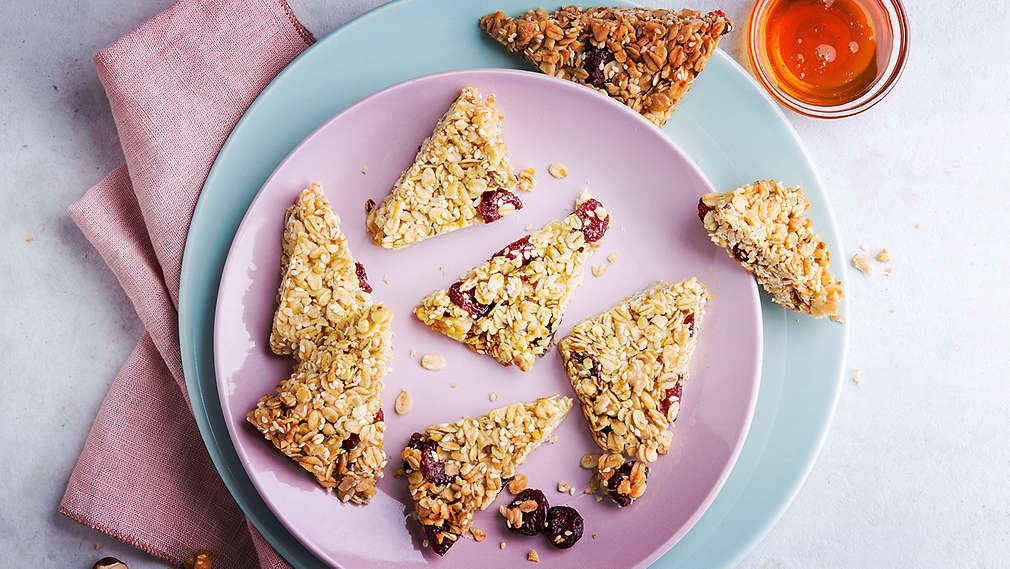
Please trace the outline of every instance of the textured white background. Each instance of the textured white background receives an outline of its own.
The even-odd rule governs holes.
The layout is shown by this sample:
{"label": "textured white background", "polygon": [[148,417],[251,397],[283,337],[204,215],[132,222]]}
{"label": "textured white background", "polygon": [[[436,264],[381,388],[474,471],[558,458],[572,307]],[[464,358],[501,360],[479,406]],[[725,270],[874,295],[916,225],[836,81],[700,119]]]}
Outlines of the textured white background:
{"label": "textured white background", "polygon": [[[828,122],[788,115],[806,143],[829,191],[848,251],[836,251],[836,270],[863,243],[872,253],[885,246],[895,258],[890,277],[853,275],[848,293],[851,300],[849,369],[862,369],[862,387],[846,380],[827,442],[802,492],[769,535],[741,566],[751,569],[804,568],[1007,567],[1010,562],[1010,413],[1010,249],[1005,242],[1010,208],[1010,44],[1008,4],[995,0],[907,0],[912,29],[911,56],[902,80],[884,102],[858,117]],[[118,555],[136,569],[162,568],[166,565],[61,517],[55,508],[108,384],[142,332],[140,324],[112,274],[65,214],[65,207],[123,160],[108,105],[91,62],[92,55],[169,4],[169,0],[19,0],[0,2],[0,320],[3,401],[0,416],[0,565],[15,567],[87,568],[102,554]],[[381,2],[376,0],[291,0],[294,11],[318,37]],[[750,0],[694,0],[692,8],[723,8],[736,23],[744,24]],[[743,33],[724,39],[723,47],[741,59]]]}

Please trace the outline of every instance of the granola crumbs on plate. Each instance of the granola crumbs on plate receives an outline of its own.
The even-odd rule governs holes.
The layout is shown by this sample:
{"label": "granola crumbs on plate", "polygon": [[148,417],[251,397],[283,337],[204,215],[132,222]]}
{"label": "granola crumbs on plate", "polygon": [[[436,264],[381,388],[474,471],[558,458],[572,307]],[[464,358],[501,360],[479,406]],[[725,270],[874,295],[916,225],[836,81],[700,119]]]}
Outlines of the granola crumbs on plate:
{"label": "granola crumbs on plate", "polygon": [[563,493],[568,493],[572,489],[571,486],[564,482],[560,481],[559,481],[557,485],[557,488],[558,492]]}
{"label": "granola crumbs on plate", "polygon": [[430,371],[438,371],[444,369],[447,364],[445,357],[440,354],[434,353],[427,353],[422,356],[420,362],[422,367]]}
{"label": "granola crumbs on plate", "polygon": [[495,392],[490,392],[489,395],[489,401],[493,402],[497,400],[498,398],[498,394]]}
{"label": "granola crumbs on plate", "polygon": [[413,349],[412,348],[409,352],[409,356],[412,360],[413,359],[417,357],[417,351]]}
{"label": "granola crumbs on plate", "polygon": [[25,239],[26,242],[29,243],[33,242],[35,239],[36,238],[32,236]]}
{"label": "granola crumbs on plate", "polygon": [[852,256],[851,265],[860,271],[867,276],[872,276],[872,267],[870,257],[862,253],[857,253]]}
{"label": "granola crumbs on plate", "polygon": [[399,415],[403,415],[407,413],[411,410],[413,403],[412,397],[407,390],[402,390],[395,400],[394,406],[395,412]]}
{"label": "granola crumbs on plate", "polygon": [[594,277],[601,277],[606,271],[608,265],[599,264],[601,265],[594,265],[592,268],[592,273]]}
{"label": "granola crumbs on plate", "polygon": [[469,531],[473,537],[476,542],[482,542],[486,537],[486,532],[482,529],[472,526],[471,526]]}
{"label": "granola crumbs on plate", "polygon": [[539,556],[536,550],[534,549],[529,550],[529,551],[527,555],[527,559],[532,562],[537,563],[540,561]]}
{"label": "granola crumbs on plate", "polygon": [[881,263],[886,263],[891,261],[891,257],[886,249],[882,249],[876,257],[876,260]]}
{"label": "granola crumbs on plate", "polygon": [[516,495],[526,488],[528,483],[528,478],[525,474],[519,473],[514,476],[512,480],[508,484],[508,489],[511,494]]}
{"label": "granola crumbs on plate", "polygon": [[548,170],[551,176],[558,179],[562,179],[567,177],[567,171],[566,167],[562,164],[558,163],[553,163],[549,165]]}
{"label": "granola crumbs on plate", "polygon": [[831,320],[838,323],[845,323],[845,319],[843,315],[841,314],[835,314],[830,316],[830,320]]}

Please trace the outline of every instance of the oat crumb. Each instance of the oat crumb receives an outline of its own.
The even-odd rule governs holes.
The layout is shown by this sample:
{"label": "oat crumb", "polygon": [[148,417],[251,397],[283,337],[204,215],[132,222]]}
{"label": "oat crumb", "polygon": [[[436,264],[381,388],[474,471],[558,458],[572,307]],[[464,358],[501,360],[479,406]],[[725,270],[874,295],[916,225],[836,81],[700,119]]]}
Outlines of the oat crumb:
{"label": "oat crumb", "polygon": [[390,282],[387,275],[383,275],[382,280],[387,286],[391,283]]}
{"label": "oat crumb", "polygon": [[500,549],[503,550],[506,548],[506,543],[505,541],[501,541],[499,545]]}
{"label": "oat crumb", "polygon": [[580,466],[585,469],[594,469],[598,465],[599,455],[594,453],[586,453],[580,460]]}
{"label": "oat crumb", "polygon": [[524,474],[515,474],[512,480],[509,481],[508,485],[508,489],[511,494],[516,495],[525,489],[528,484],[528,477]]}
{"label": "oat crumb", "polygon": [[607,261],[612,264],[616,263],[619,259],[619,255],[617,252],[613,252],[607,256]]}
{"label": "oat crumb", "polygon": [[421,366],[430,371],[438,371],[444,369],[447,363],[445,357],[439,354],[433,353],[423,354],[420,360]]}
{"label": "oat crumb", "polygon": [[411,359],[413,359],[417,357],[417,351],[413,349],[412,348],[409,352],[409,355]]}
{"label": "oat crumb", "polygon": [[535,172],[533,168],[528,168],[521,171],[518,176],[519,189],[523,191],[532,191],[536,185],[534,176]]}
{"label": "oat crumb", "polygon": [[600,264],[602,265],[594,265],[592,268],[592,273],[594,277],[601,277],[605,272],[608,266]]}
{"label": "oat crumb", "polygon": [[569,494],[572,496],[574,496],[576,493],[576,489],[574,488],[570,488],[569,490]]}
{"label": "oat crumb", "polygon": [[552,177],[560,179],[567,177],[567,171],[566,167],[562,164],[558,163],[553,163],[549,165],[548,171]]}
{"label": "oat crumb", "polygon": [[530,561],[535,563],[539,563],[540,560],[537,552],[535,549],[531,549],[528,553],[527,558]]}
{"label": "oat crumb", "polygon": [[457,383],[451,383],[449,387],[454,389],[457,388]]}
{"label": "oat crumb", "polygon": [[497,400],[499,395],[495,392],[490,392],[488,398],[489,396],[489,401],[493,402]]}
{"label": "oat crumb", "polygon": [[830,320],[831,320],[838,323],[845,323],[845,319],[843,315],[841,314],[834,314],[830,316]]}
{"label": "oat crumb", "polygon": [[860,369],[855,369],[852,373],[852,381],[855,385],[859,386],[863,385],[862,373]]}
{"label": "oat crumb", "polygon": [[35,239],[35,237],[31,236],[27,238],[24,240],[28,243],[30,243],[34,241]]}
{"label": "oat crumb", "polygon": [[486,532],[482,529],[472,526],[470,528],[470,532],[476,542],[482,542],[486,537]]}
{"label": "oat crumb", "polygon": [[525,229],[523,230],[528,232],[532,230],[532,224],[528,223],[522,228]]}
{"label": "oat crumb", "polygon": [[558,492],[563,493],[569,493],[572,488],[566,483],[562,481],[558,481],[557,488]]}
{"label": "oat crumb", "polygon": [[361,174],[363,175],[367,175],[367,167],[363,167],[361,170]]}
{"label": "oat crumb", "polygon": [[594,533],[593,535],[592,533],[592,539],[596,540],[598,536],[599,535]]}
{"label": "oat crumb", "polygon": [[403,415],[407,413],[411,410],[413,402],[412,397],[407,390],[402,390],[396,398],[394,404],[395,412],[399,415]]}
{"label": "oat crumb", "polygon": [[872,267],[870,263],[870,258],[866,255],[861,253],[857,253],[852,256],[851,262],[852,266],[861,271],[864,275],[869,276],[872,274]]}
{"label": "oat crumb", "polygon": [[94,545],[94,549],[97,551],[101,550],[102,546],[100,544],[96,543]]}
{"label": "oat crumb", "polygon": [[886,249],[882,249],[876,257],[877,262],[886,263],[891,261],[891,257]]}

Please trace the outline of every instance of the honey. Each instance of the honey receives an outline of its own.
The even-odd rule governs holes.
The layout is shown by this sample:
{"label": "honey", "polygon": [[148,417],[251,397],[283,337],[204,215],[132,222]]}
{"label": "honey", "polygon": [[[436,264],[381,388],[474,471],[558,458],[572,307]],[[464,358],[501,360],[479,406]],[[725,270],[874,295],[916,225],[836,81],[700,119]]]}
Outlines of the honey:
{"label": "honey", "polygon": [[885,10],[878,0],[770,0],[754,34],[758,53],[753,54],[770,73],[779,89],[797,100],[814,105],[833,105],[852,101],[867,93],[884,71],[891,50],[892,34]]}

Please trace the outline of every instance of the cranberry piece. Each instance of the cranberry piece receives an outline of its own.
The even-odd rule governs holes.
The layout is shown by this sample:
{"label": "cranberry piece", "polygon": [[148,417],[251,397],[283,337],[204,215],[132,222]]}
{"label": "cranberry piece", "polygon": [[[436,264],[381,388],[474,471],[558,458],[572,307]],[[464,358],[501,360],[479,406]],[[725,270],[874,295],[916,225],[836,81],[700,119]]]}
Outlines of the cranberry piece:
{"label": "cranberry piece", "polygon": [[693,336],[695,332],[695,313],[690,313],[685,317],[684,322],[688,327],[690,336]]}
{"label": "cranberry piece", "polygon": [[436,450],[437,446],[435,442],[429,439],[424,442],[421,452],[420,467],[425,480],[437,485],[447,485],[452,479],[444,472],[445,464],[438,460]]}
{"label": "cranberry piece", "polygon": [[[607,482],[606,488],[609,495],[616,502],[619,507],[625,507],[631,504],[635,500],[630,496],[619,491],[619,487],[624,480],[629,479],[633,467],[637,461],[631,460],[624,463],[613,473]],[[648,476],[649,470],[646,466],[644,475]]]}
{"label": "cranberry piece", "polygon": [[476,301],[474,289],[466,291],[461,291],[462,281],[457,281],[451,285],[448,292],[451,302],[470,313],[475,318],[481,318],[487,315],[493,307],[493,305],[485,305]]}
{"label": "cranberry piece", "polygon": [[583,67],[588,75],[586,81],[595,87],[602,88],[607,80],[604,74],[604,66],[615,58],[613,52],[604,46],[598,47],[587,45],[584,52],[583,63]]}
{"label": "cranberry piece", "polygon": [[380,408],[374,417],[373,423],[381,422],[384,421],[384,413],[382,408]]}
{"label": "cranberry piece", "polygon": [[504,216],[498,211],[504,204],[511,204],[516,210],[520,210],[523,206],[522,202],[518,196],[504,189],[486,191],[482,194],[478,208],[480,216],[485,223],[490,223],[499,220]]}
{"label": "cranberry piece", "polygon": [[505,256],[515,258],[521,258],[524,265],[530,261],[535,256],[533,246],[530,242],[530,236],[526,235],[510,244],[495,254],[492,258],[496,257]]}
{"label": "cranberry piece", "polygon": [[360,262],[355,262],[356,270],[356,275],[358,279],[360,288],[366,293],[370,293],[374,292],[367,280],[367,275],[363,266]]}
{"label": "cranberry piece", "polygon": [[555,547],[563,549],[572,547],[583,535],[584,521],[582,517],[575,509],[568,506],[555,506],[548,509],[546,525],[544,531]]}
{"label": "cranberry piece", "polygon": [[424,441],[424,436],[420,433],[415,432],[412,435],[406,447],[421,451],[423,449]]}
{"label": "cranberry piece", "polygon": [[359,435],[355,433],[351,433],[348,437],[342,441],[341,446],[344,450],[351,450],[356,447],[360,443],[360,439]]}
{"label": "cranberry piece", "polygon": [[713,209],[705,204],[702,199],[699,199],[697,210],[698,212],[699,219],[703,220],[706,214]]}
{"label": "cranberry piece", "polygon": [[681,401],[682,392],[683,376],[679,374],[678,380],[673,387],[666,390],[664,397],[660,403],[661,411],[666,414],[674,401]]}
{"label": "cranberry piece", "polygon": [[726,35],[734,30],[734,26],[733,24],[722,10],[715,10],[709,13],[726,21],[726,25],[723,30],[722,35]]}
{"label": "cranberry piece", "polygon": [[590,198],[577,207],[575,212],[582,222],[582,230],[586,241],[591,243],[597,241],[603,237],[609,226],[610,220],[609,214],[603,220],[589,213],[602,206],[598,200]]}
{"label": "cranberry piece", "polygon": [[513,533],[532,536],[537,534],[544,529],[549,505],[545,496],[541,490],[527,488],[515,496],[512,501],[507,507],[509,509],[517,509],[526,502],[531,501],[536,503],[536,509],[521,514],[522,522],[519,527],[513,527],[509,526],[509,530]]}
{"label": "cranberry piece", "polygon": [[424,533],[430,547],[437,555],[442,556],[448,551],[451,546],[455,544],[459,536],[449,531],[445,522],[441,525],[423,525]]}

